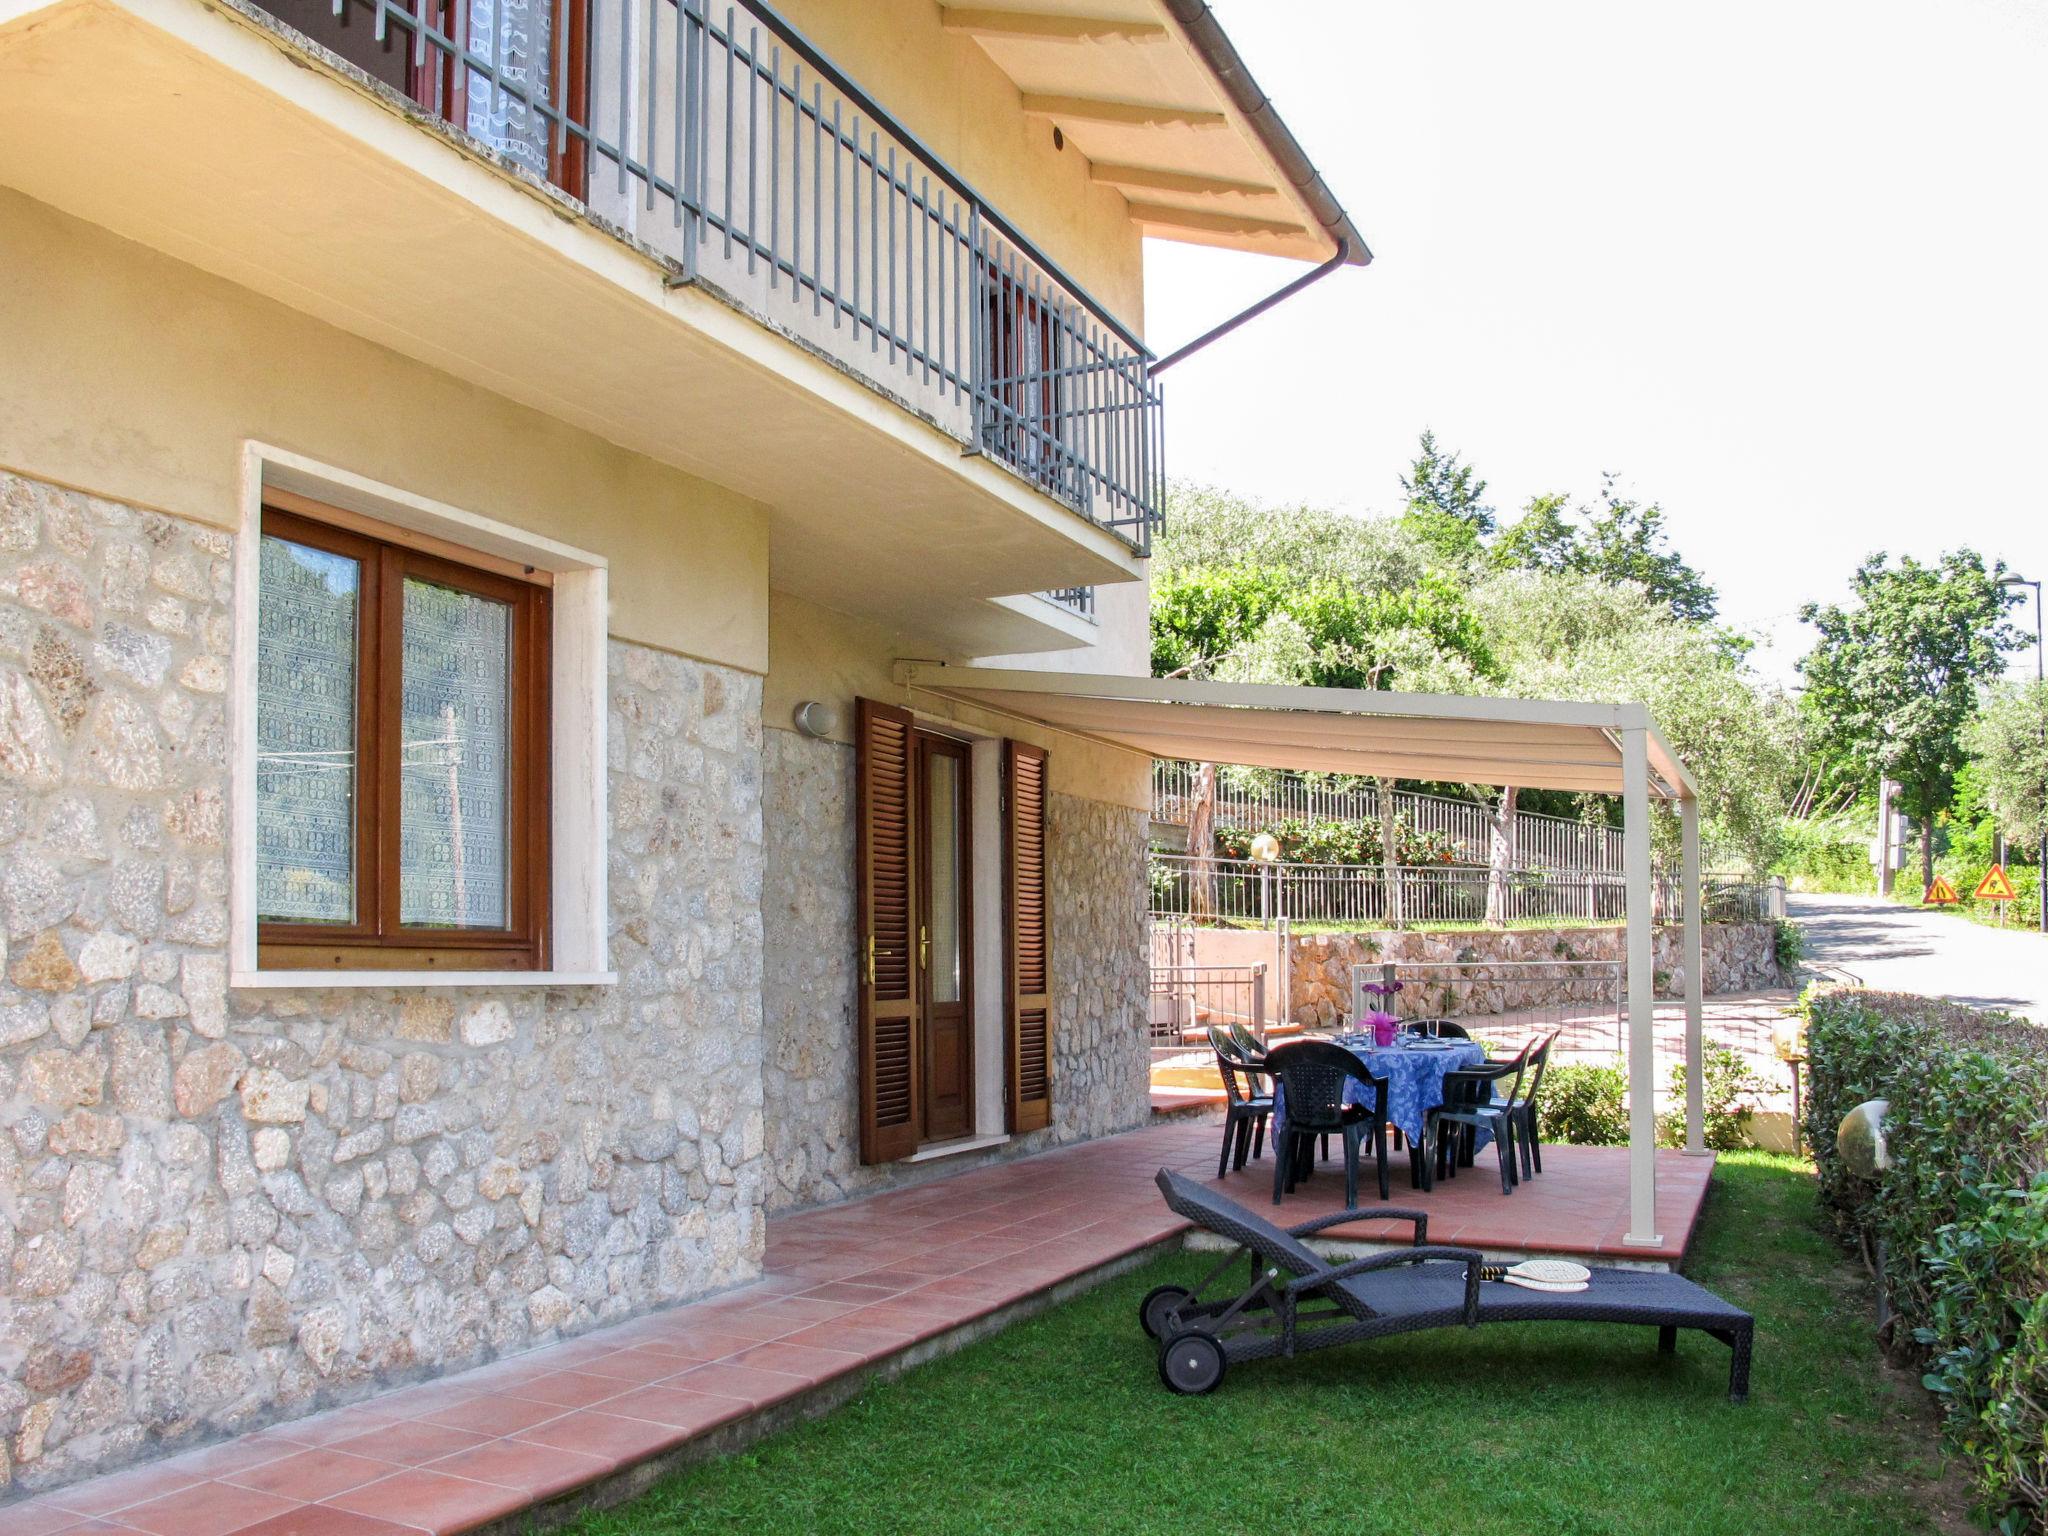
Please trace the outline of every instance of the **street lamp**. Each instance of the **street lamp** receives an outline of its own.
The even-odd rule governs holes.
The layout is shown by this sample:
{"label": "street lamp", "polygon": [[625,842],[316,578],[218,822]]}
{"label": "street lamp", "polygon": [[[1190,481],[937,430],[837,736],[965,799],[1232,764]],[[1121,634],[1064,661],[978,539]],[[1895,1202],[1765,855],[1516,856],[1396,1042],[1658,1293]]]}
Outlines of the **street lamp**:
{"label": "street lamp", "polygon": [[[2048,786],[2044,786],[2044,820],[2038,849],[2037,882],[2039,888],[2040,932],[2048,935]],[[2001,578],[2000,585],[2004,587],[2032,587],[2035,596],[2037,643],[2037,685],[2048,677],[2048,667],[2044,667],[2044,650],[2048,650],[2048,643],[2044,643],[2042,607],[2042,582],[2012,575]],[[2048,722],[2044,722],[2044,735],[2048,735]]]}

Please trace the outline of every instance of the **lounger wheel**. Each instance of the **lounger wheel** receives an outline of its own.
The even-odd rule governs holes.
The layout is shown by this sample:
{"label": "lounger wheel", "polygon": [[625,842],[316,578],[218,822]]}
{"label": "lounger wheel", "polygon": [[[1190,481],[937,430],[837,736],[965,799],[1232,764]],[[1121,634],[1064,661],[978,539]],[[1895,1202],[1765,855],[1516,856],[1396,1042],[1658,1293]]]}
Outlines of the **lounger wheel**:
{"label": "lounger wheel", "polygon": [[1201,1395],[1213,1391],[1223,1381],[1227,1367],[1227,1360],[1220,1342],[1211,1335],[1199,1332],[1181,1332],[1167,1339],[1161,1347],[1159,1359],[1159,1373],[1164,1384],[1174,1392],[1186,1395]]}
{"label": "lounger wheel", "polygon": [[1155,1287],[1146,1294],[1140,1304],[1139,1319],[1146,1335],[1155,1340],[1163,1338],[1169,1330],[1169,1320],[1172,1313],[1192,1298],[1193,1293],[1184,1287],[1169,1284]]}

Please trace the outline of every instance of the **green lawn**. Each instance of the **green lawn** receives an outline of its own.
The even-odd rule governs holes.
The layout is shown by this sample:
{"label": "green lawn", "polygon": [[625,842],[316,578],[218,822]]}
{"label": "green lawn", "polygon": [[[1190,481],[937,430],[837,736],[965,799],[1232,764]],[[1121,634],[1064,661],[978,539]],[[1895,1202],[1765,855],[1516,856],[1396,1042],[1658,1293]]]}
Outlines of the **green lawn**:
{"label": "green lawn", "polygon": [[1648,1331],[1547,1325],[1425,1335],[1240,1368],[1209,1398],[1176,1399],[1156,1382],[1153,1352],[1134,1321],[1138,1298],[1164,1279],[1193,1280],[1207,1262],[1183,1255],[1160,1261],[1021,1326],[869,1391],[829,1416],[773,1436],[748,1452],[680,1474],[633,1503],[576,1524],[588,1536],[720,1530],[779,1532],[1415,1532],[1571,1536],[1699,1533],[1888,1536],[1963,1529],[1955,1484],[1942,1481],[1927,1401],[1908,1378],[1882,1368],[1872,1345],[1867,1281],[1814,1226],[1810,1176],[1794,1160],[1758,1153],[1723,1156],[1690,1273],[1755,1311],[1760,1322],[1750,1403],[1726,1403],[1726,1350],[1708,1340],[1682,1336],[1678,1357],[1658,1357]]}

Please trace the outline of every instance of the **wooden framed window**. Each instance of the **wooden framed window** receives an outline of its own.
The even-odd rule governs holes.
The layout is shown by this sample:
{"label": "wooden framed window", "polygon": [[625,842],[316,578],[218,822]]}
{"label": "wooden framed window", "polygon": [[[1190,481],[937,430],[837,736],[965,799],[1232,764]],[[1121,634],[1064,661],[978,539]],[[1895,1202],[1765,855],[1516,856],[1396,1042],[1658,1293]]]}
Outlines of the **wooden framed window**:
{"label": "wooden framed window", "polygon": [[266,498],[261,522],[256,661],[255,884],[259,965],[282,970],[538,970],[547,968],[551,592],[516,566],[480,555],[472,563],[444,544],[337,511],[329,522],[296,497],[289,509]]}

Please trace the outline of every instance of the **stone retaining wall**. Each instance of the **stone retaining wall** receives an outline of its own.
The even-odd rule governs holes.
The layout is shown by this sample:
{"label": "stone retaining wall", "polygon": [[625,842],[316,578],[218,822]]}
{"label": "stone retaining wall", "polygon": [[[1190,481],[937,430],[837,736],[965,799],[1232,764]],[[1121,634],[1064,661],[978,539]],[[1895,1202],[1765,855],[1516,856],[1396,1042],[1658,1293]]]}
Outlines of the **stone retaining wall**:
{"label": "stone retaining wall", "polygon": [[610,650],[611,955],[621,981],[611,988],[228,991],[227,698],[233,544],[223,533],[0,474],[0,1338],[0,1485],[40,1487],[465,1364],[754,1276],[763,1242],[761,684],[748,675],[617,642]]}
{"label": "stone retaining wall", "polygon": [[[1619,926],[1574,929],[1516,930],[1446,933],[1392,931],[1298,937],[1290,953],[1290,1017],[1304,1025],[1328,1025],[1351,1010],[1352,966],[1390,963],[1412,966],[1460,964],[1459,976],[1471,984],[1451,989],[1432,985],[1428,969],[1412,971],[1393,1011],[1408,1017],[1509,1012],[1588,1002],[1589,987],[1515,975],[1508,963],[1559,960],[1619,961],[1626,975],[1626,933]],[[1781,985],[1772,923],[1708,924],[1702,931],[1706,994],[1739,993]],[[1681,928],[1672,925],[1654,930],[1655,987],[1660,997],[1682,997],[1685,983]]]}

